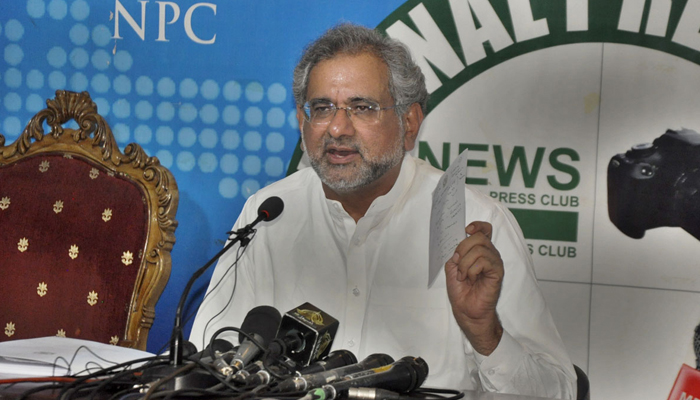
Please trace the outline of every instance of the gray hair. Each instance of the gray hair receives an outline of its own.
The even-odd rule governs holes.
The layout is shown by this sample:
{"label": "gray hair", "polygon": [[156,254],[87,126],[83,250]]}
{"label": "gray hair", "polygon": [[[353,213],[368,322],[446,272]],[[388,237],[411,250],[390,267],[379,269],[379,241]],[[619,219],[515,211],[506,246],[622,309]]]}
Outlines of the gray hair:
{"label": "gray hair", "polygon": [[414,103],[418,103],[425,114],[428,96],[423,73],[413,60],[410,52],[404,44],[394,39],[384,36],[375,30],[349,23],[344,23],[329,30],[306,48],[294,71],[293,84],[293,92],[296,104],[300,107],[306,102],[306,97],[310,72],[317,63],[330,59],[340,54],[353,54],[370,53],[378,57],[387,65],[389,73],[389,91],[396,105],[395,112],[400,116],[404,115],[410,106]]}

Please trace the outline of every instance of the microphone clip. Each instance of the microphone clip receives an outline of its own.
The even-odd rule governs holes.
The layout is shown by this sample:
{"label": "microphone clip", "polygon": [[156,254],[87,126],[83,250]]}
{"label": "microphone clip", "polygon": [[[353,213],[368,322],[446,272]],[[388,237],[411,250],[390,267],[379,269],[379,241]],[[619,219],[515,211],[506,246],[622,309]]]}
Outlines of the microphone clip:
{"label": "microphone clip", "polygon": [[228,239],[231,240],[237,239],[240,244],[240,247],[244,247],[248,245],[252,239],[257,230],[250,225],[248,225],[240,229],[233,231],[228,231],[227,234],[229,235]]}

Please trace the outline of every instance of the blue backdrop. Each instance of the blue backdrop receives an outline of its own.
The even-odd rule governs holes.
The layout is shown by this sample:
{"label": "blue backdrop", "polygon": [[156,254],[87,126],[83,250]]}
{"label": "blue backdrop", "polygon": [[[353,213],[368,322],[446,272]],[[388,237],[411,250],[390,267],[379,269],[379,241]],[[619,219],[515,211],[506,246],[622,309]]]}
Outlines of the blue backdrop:
{"label": "blue backdrop", "polygon": [[[189,276],[221,248],[246,199],[259,188],[284,177],[299,136],[291,91],[292,71],[304,45],[331,26],[346,20],[374,27],[401,4],[401,0],[365,1],[188,1],[166,2],[127,0],[108,1],[66,0],[0,1],[0,111],[0,131],[9,143],[16,139],[30,119],[58,89],[90,92],[101,114],[107,118],[121,147],[135,141],[172,171],[181,190],[171,278],[156,308],[157,316],[148,340],[148,350],[156,352],[166,343],[171,332],[176,304]],[[196,284],[188,312],[195,313],[211,273]]]}

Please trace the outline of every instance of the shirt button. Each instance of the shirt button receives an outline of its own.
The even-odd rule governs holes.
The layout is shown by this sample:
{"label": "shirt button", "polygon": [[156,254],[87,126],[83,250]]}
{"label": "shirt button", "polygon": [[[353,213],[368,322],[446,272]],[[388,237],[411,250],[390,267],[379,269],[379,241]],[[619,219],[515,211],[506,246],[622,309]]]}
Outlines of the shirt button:
{"label": "shirt button", "polygon": [[357,237],[356,239],[355,237],[354,244],[359,246],[361,243],[361,238]]}
{"label": "shirt button", "polygon": [[356,287],[354,288],[353,288],[352,292],[355,296],[359,296],[360,294],[360,290]]}
{"label": "shirt button", "polygon": [[488,372],[488,374],[492,376],[496,373],[495,369],[491,368],[493,369],[489,369]]}
{"label": "shirt button", "polygon": [[353,347],[355,344],[354,340],[349,340],[347,344],[348,344],[348,347]]}

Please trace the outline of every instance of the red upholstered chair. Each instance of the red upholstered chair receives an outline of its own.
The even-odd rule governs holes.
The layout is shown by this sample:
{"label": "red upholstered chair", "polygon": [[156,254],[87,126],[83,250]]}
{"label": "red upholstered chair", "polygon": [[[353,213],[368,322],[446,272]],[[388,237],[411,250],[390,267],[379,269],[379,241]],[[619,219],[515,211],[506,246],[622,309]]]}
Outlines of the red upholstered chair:
{"label": "red upholstered chair", "polygon": [[[4,136],[0,135],[0,341],[57,335],[145,349],[149,330],[155,315],[155,305],[167,282],[171,266],[170,252],[175,241],[174,232],[178,223],[174,219],[178,203],[178,189],[172,174],[154,157],[149,157],[138,144],[129,144],[121,153],[108,125],[87,93],[56,91],[56,98],[47,101],[47,108],[36,114],[16,141],[6,146]],[[65,126],[72,118],[80,128],[72,129]]]}

